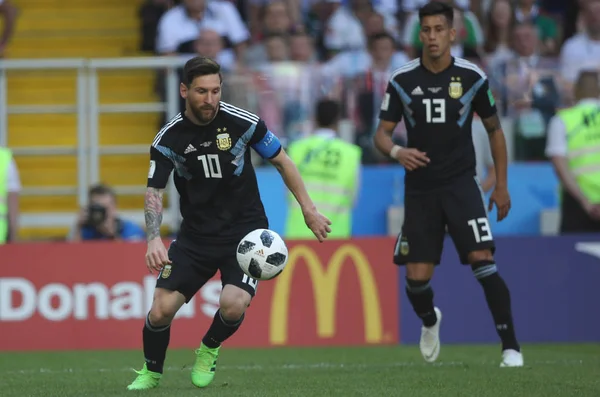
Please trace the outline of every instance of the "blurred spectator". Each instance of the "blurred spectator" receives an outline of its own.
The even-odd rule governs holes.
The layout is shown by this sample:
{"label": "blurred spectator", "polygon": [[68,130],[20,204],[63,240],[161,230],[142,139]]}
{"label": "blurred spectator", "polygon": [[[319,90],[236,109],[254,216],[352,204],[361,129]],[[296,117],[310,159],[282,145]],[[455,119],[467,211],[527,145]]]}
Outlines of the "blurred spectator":
{"label": "blurred spectator", "polygon": [[297,62],[301,62],[306,64],[310,64],[316,61],[316,55],[313,40],[310,36],[305,33],[298,33],[290,36],[289,43],[290,50],[289,51],[290,60]]}
{"label": "blurred spectator", "polygon": [[600,0],[585,0],[583,7],[583,16],[585,24],[585,32],[577,34],[565,42],[560,55],[561,65],[561,72],[564,79],[573,83],[580,70],[591,68],[599,68],[600,62]]}
{"label": "blurred spectator", "polygon": [[266,52],[266,64],[261,65],[267,68],[269,63],[280,62],[287,61],[289,56],[288,51],[288,45],[286,39],[286,37],[280,34],[273,34],[266,37],[264,41],[265,48]]}
{"label": "blurred spectator", "polygon": [[161,17],[158,28],[156,48],[158,53],[162,55],[185,54],[194,53],[194,44],[200,35],[202,28],[209,28],[217,32],[226,39],[227,43],[236,49],[238,55],[244,49],[244,44],[249,38],[249,33],[236,8],[231,2],[220,0],[183,0],[183,4],[177,6],[169,10]]}
{"label": "blurred spectator", "polygon": [[[483,54],[484,35],[480,24],[475,14],[470,11],[466,8],[458,8],[457,6],[454,19],[454,27],[457,32],[456,44],[452,47],[452,53],[454,56],[470,58],[478,58],[479,54]],[[420,26],[418,11],[413,13],[409,16],[403,29],[402,42],[406,52],[411,59],[418,57],[422,48],[422,44],[419,38]],[[438,0],[450,4],[456,4],[451,0]]]}
{"label": "blurred spectator", "polygon": [[0,0],[0,13],[4,19],[2,36],[1,34],[0,39],[0,59],[4,57],[5,55],[6,48],[14,33],[18,12],[17,8],[14,6],[10,0]]}
{"label": "blurred spectator", "polygon": [[[331,56],[342,51],[364,50],[367,46],[367,40],[364,27],[372,14],[377,12],[369,0],[348,0],[348,5],[340,4],[327,23],[325,31],[324,43]],[[392,14],[383,14],[385,30],[393,36],[397,34],[397,21]]]}
{"label": "blurred spectator", "polygon": [[149,52],[156,53],[156,38],[158,26],[161,17],[167,10],[173,6],[173,0],[146,0],[141,6],[138,13],[140,19],[141,39],[140,50],[144,52]]}
{"label": "blurred spectator", "polygon": [[510,117],[514,119],[515,145],[516,150],[515,158],[522,161],[529,160],[545,160],[544,152],[547,124],[560,104],[561,97],[559,88],[560,83],[557,79],[556,63],[554,59],[543,57],[539,54],[539,41],[537,28],[529,22],[517,24],[513,30],[513,47],[515,52],[513,56],[494,69],[494,82],[501,87],[496,87],[501,96]]}
{"label": "blurred spectator", "polygon": [[[291,159],[298,165],[298,169],[304,180],[308,192],[322,213],[332,221],[332,230],[328,237],[335,238],[350,238],[352,230],[352,212],[360,185],[361,153],[360,148],[339,138],[337,131],[340,115],[340,107],[338,103],[331,100],[325,99],[319,101],[316,106],[316,121],[318,129],[309,136],[298,140],[291,144],[287,150]],[[286,238],[311,238],[311,232],[306,226],[301,209],[293,198],[289,202],[285,234]]]}
{"label": "blurred spectator", "polygon": [[19,206],[19,196],[21,189],[21,185],[18,170],[11,151],[7,148],[0,147],[0,245],[10,242],[17,241],[18,232]]}
{"label": "blurred spectator", "polygon": [[[569,39],[576,34],[580,33],[580,27],[581,17],[580,12],[583,7],[583,3],[588,0],[574,0],[566,2],[562,20],[563,24],[563,45]],[[560,2],[562,0],[555,0]]]}
{"label": "blurred spectator", "polygon": [[199,36],[194,44],[195,53],[204,56],[211,58],[219,63],[223,72],[227,72],[232,71],[235,67],[236,60],[234,55],[231,52],[225,51],[224,41],[218,32],[209,28],[203,28],[201,31]]}
{"label": "blurred spectator", "polygon": [[251,67],[255,67],[267,61],[268,57],[266,43],[270,37],[276,36],[281,37],[285,42],[287,35],[303,31],[300,27],[294,25],[289,7],[287,3],[281,0],[277,0],[262,6],[262,13],[256,29],[253,35],[256,42],[246,51],[244,63]]}
{"label": "blurred spectator", "polygon": [[260,40],[267,35],[276,33],[281,34],[291,33],[303,29],[302,23],[303,19],[299,12],[299,7],[296,1],[292,0],[253,0],[250,5],[250,19],[249,23],[252,33],[253,40]]}
{"label": "blurred spectator", "polygon": [[600,232],[600,82],[598,71],[585,71],[580,74],[575,88],[577,103],[574,107],[560,111],[551,121],[548,133],[548,141],[546,153],[552,162],[556,173],[560,181],[562,193],[561,206],[561,233],[595,233]]}
{"label": "blurred spectator", "polygon": [[[408,62],[408,58],[404,53],[396,51],[393,37],[387,33],[380,33],[369,37],[368,52],[356,52],[338,54],[325,68],[328,75],[342,77],[340,83],[345,91],[346,100],[344,104],[349,118],[353,120],[356,130],[356,142],[363,150],[363,160],[368,163],[387,161],[373,146],[373,136],[378,118],[378,112],[388,83],[393,71]],[[398,132],[402,131],[403,123],[399,123]]]}
{"label": "blurred spectator", "polygon": [[543,55],[548,55],[555,54],[558,48],[558,32],[556,23],[551,17],[544,15],[536,4],[536,0],[518,0],[516,9],[515,10],[515,17],[517,21],[521,23],[526,22],[531,22],[536,26],[539,32],[540,45],[539,52]]}
{"label": "blurred spectator", "polygon": [[509,0],[494,0],[487,15],[486,22],[486,35],[485,39],[484,50],[488,58],[488,64],[496,64],[505,60],[512,56],[512,50],[510,49],[511,33],[511,29],[515,23],[513,9]]}
{"label": "blurred spectator", "polygon": [[368,37],[368,48],[364,50],[350,51],[343,52],[335,56],[323,65],[323,72],[334,80],[336,77],[351,78],[367,73],[371,68],[385,72],[387,77],[382,77],[385,79],[389,78],[393,70],[400,67],[410,60],[403,52],[396,51],[395,41],[391,35],[385,32],[380,32]]}
{"label": "blurred spectator", "polygon": [[145,240],[145,235],[144,230],[138,225],[130,221],[120,218],[118,214],[116,194],[110,187],[100,184],[91,187],[89,191],[89,201],[88,206],[82,209],[78,216],[76,224],[71,233],[70,238],[71,241],[97,240],[115,240],[136,241]]}

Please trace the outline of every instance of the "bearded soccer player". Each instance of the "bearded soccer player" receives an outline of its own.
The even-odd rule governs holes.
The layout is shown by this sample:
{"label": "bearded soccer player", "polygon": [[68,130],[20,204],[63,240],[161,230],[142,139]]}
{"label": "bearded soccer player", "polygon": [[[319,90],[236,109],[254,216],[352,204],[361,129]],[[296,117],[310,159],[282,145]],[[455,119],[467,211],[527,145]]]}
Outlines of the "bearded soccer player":
{"label": "bearded soccer player", "polygon": [[[259,193],[255,172],[251,162],[249,147],[253,149],[275,166],[302,209],[306,224],[322,242],[330,231],[330,221],[317,211],[306,190],[297,168],[284,151],[278,139],[258,116],[220,100],[222,81],[219,64],[208,58],[198,56],[188,61],[184,68],[180,93],[186,101],[186,109],[171,120],[158,132],[150,148],[150,166],[145,203],[145,213],[148,245],[146,263],[149,271],[159,271],[152,306],[143,326],[143,345],[145,364],[134,381],[128,386],[128,390],[143,390],[157,387],[162,376],[173,318],[182,305],[189,302],[199,289],[219,271],[223,287],[220,297],[220,306],[196,353],[196,359],[191,371],[191,382],[198,387],[207,387],[214,378],[220,345],[236,332],[244,319],[245,312],[256,292],[257,281],[243,273],[235,258],[238,242],[253,229],[268,228],[268,222]],[[162,198],[169,176],[174,169],[174,183],[180,196],[180,206],[183,219],[177,238],[166,251],[159,230],[162,218]]]}
{"label": "bearded soccer player", "polygon": [[[430,2],[418,11],[421,24],[420,38],[424,45],[422,57],[408,63],[393,73],[381,106],[379,123],[375,137],[375,144],[381,152],[392,157],[405,167],[405,220],[394,250],[394,263],[406,266],[406,292],[415,312],[423,324],[420,342],[421,353],[427,362],[435,362],[440,352],[440,327],[443,313],[433,303],[434,294],[430,284],[435,268],[440,262],[446,230],[448,231],[459,254],[462,263],[470,266],[475,277],[483,288],[502,346],[501,367],[520,367],[524,363],[513,324],[509,289],[499,274],[494,258],[495,246],[480,185],[476,177],[476,164],[471,127],[474,111],[480,116],[488,133],[496,171],[497,183],[489,203],[489,211],[496,204],[498,222],[506,218],[511,206],[507,185],[507,154],[504,136],[486,75],[479,67],[463,59],[451,57],[450,49],[457,33],[453,27],[453,8],[443,3]],[[392,130],[404,116],[409,141],[406,148],[395,145],[391,139]]]}

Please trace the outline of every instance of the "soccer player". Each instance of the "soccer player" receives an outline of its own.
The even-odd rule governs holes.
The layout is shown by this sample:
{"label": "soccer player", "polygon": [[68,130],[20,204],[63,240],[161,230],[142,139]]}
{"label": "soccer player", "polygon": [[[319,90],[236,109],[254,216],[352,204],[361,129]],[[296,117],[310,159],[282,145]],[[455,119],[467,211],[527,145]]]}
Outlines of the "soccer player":
{"label": "soccer player", "polygon": [[[129,390],[151,389],[159,385],[170,337],[171,321],[184,303],[188,303],[199,289],[219,271],[223,287],[220,298],[220,307],[196,352],[196,359],[191,372],[192,383],[198,387],[207,387],[214,378],[220,345],[236,332],[244,319],[244,314],[256,292],[257,282],[243,273],[236,260],[236,247],[243,236],[256,228],[268,228],[268,221],[260,198],[255,172],[250,160],[250,146],[276,167],[303,210],[305,222],[321,242],[330,231],[330,221],[317,211],[307,192],[295,165],[283,150],[278,139],[256,115],[227,103],[220,101],[222,80],[220,66],[209,58],[197,57],[188,61],[184,67],[180,93],[186,101],[185,111],[171,119],[156,135],[150,149],[150,165],[145,202],[145,213],[148,247],[146,255],[146,263],[149,270],[159,272],[152,305],[143,328],[143,347],[145,363],[135,380],[128,386]],[[183,220],[177,237],[167,251],[160,236],[159,229],[162,218],[162,198],[170,173],[174,170],[175,185],[180,196],[180,203]]]}
{"label": "soccer player", "polygon": [[[480,186],[476,176],[475,156],[471,133],[472,113],[477,112],[487,130],[495,165],[497,182],[489,203],[489,211],[495,203],[499,222],[506,217],[511,205],[507,185],[507,157],[505,139],[485,73],[473,63],[451,56],[450,49],[456,35],[453,25],[453,8],[440,2],[431,2],[420,9],[419,16],[421,25],[420,38],[424,45],[422,57],[406,64],[392,74],[380,109],[380,120],[375,137],[375,144],[381,152],[395,159],[405,167],[405,220],[394,250],[394,262],[398,265],[406,265],[406,292],[414,310],[423,323],[420,344],[421,353],[427,362],[436,361],[440,351],[440,328],[442,313],[433,303],[434,296],[430,283],[436,265],[440,262],[446,228],[451,237],[463,263],[471,266],[474,275],[481,284],[499,336],[502,342],[502,366],[516,367],[524,365],[513,324],[509,290],[498,272],[493,256],[495,247]],[[406,148],[395,145],[391,139],[392,131],[403,116],[407,127],[408,143]]]}

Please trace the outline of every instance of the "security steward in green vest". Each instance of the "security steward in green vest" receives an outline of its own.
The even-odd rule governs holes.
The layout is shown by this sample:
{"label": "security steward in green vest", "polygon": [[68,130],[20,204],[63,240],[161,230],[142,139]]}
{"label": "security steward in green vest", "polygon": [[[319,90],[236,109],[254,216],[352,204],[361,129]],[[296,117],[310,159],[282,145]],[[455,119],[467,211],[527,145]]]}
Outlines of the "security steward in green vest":
{"label": "security steward in green vest", "polygon": [[562,193],[561,202],[561,223],[560,230],[561,234],[574,233],[600,232],[600,79],[597,71],[582,71],[579,76],[575,86],[575,96],[578,101],[576,105],[570,108],[559,111],[550,122],[548,132],[546,148],[546,155],[551,159],[556,173],[560,181]]}
{"label": "security steward in green vest", "polygon": [[17,224],[19,212],[18,206],[19,194],[21,187],[17,169],[11,151],[6,148],[0,147],[0,245],[6,244],[7,242],[16,240],[17,232]]}
{"label": "security steward in green vest", "polygon": [[[294,142],[287,148],[287,153],[297,165],[310,196],[322,213],[332,221],[331,232],[328,238],[350,238],[352,230],[352,211],[359,185],[362,151],[357,145],[346,142],[337,136],[336,130],[341,108],[338,103],[331,100],[325,99],[318,102],[316,109],[316,121],[318,128],[312,135]],[[288,202],[288,213],[285,234],[286,238],[301,239],[313,238],[311,230],[306,226],[301,208],[297,205],[295,200],[290,196]]]}

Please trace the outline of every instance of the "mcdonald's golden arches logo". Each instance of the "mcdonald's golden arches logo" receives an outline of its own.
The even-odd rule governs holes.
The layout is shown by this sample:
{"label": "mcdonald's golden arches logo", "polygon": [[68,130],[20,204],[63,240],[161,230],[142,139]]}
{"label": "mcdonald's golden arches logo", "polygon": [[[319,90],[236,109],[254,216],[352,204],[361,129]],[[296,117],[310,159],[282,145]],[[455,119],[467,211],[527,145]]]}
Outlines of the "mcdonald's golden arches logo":
{"label": "mcdonald's golden arches logo", "polygon": [[364,254],[355,244],[344,244],[336,250],[326,267],[323,265],[315,251],[306,245],[296,245],[290,251],[289,260],[285,270],[276,280],[271,305],[269,341],[274,345],[281,345],[286,344],[288,337],[288,328],[290,293],[294,271],[298,262],[304,258],[313,285],[316,319],[317,337],[322,338],[332,338],[336,335],[335,314],[335,309],[341,271],[344,264],[349,264],[345,259],[350,258],[360,281],[360,292],[363,305],[363,311],[365,342],[370,343],[379,343],[384,342],[384,335],[381,308],[377,284],[370,265]]}

